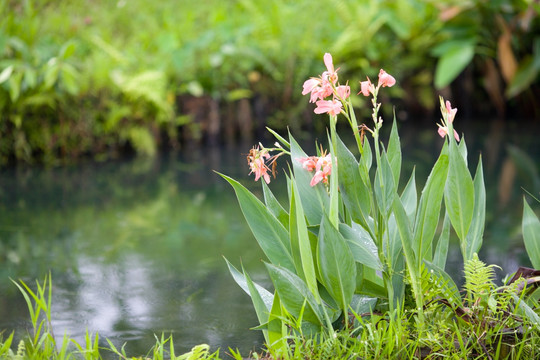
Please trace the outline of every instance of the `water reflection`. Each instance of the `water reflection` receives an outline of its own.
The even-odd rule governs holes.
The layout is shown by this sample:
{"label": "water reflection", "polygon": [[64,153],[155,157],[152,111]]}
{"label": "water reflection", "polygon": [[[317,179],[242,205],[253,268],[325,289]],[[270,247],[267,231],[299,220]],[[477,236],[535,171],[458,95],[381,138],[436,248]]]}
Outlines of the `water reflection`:
{"label": "water reflection", "polygon": [[[28,316],[24,301],[9,278],[21,278],[30,283],[52,270],[54,286],[53,323],[57,337],[66,332],[80,341],[86,329],[120,345],[127,341],[126,351],[135,355],[145,354],[155,342],[154,334],[173,333],[178,351],[186,351],[196,344],[208,343],[214,348],[239,347],[244,353],[261,345],[262,334],[246,329],[258,324],[250,300],[237,286],[228,274],[222,255],[238,264],[240,259],[256,281],[269,285],[261,261],[263,257],[245,223],[233,193],[228,184],[211,171],[217,170],[237,178],[254,189],[261,189],[247,175],[244,155],[251,145],[236,148],[192,150],[151,160],[137,159],[99,164],[92,163],[57,169],[11,169],[0,172],[0,329],[23,329],[28,326]],[[475,168],[479,153],[483,152],[488,209],[484,246],[481,256],[485,261],[501,265],[506,273],[528,263],[521,241],[520,228],[522,186],[537,195],[540,190],[537,172],[540,158],[540,146],[532,135],[537,129],[508,129],[504,126],[494,127],[490,138],[467,123],[464,129],[469,147],[470,168]],[[418,180],[425,179],[440,149],[440,142],[435,131],[418,132],[403,123],[400,130],[404,153],[403,174],[410,174],[414,165]],[[459,254],[455,246],[449,255],[449,268],[460,276]],[[286,194],[282,177],[270,185],[283,198]],[[530,155],[508,149],[508,143]]]}

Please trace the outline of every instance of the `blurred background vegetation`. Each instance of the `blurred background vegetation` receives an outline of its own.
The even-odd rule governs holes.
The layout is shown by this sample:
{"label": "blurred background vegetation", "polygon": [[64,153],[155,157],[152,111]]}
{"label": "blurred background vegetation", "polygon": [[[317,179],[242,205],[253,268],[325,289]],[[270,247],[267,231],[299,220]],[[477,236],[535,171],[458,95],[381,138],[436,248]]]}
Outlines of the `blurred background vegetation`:
{"label": "blurred background vegetation", "polygon": [[[367,75],[374,79],[382,67],[397,78],[400,85],[387,92],[397,105],[399,120],[418,121],[437,118],[439,93],[450,99],[460,110],[462,119],[522,121],[539,119],[540,23],[540,2],[536,0],[362,0],[331,0],[316,2],[305,0],[202,0],[198,1],[176,0],[83,0],[74,2],[54,0],[4,0],[0,5],[0,165],[20,162],[57,164],[75,161],[83,157],[106,159],[127,153],[153,155],[161,149],[177,149],[194,144],[214,145],[260,137],[266,124],[280,131],[288,126],[297,132],[319,130],[323,125],[313,121],[313,114],[301,92],[303,80],[322,72],[322,54],[331,51],[343,79],[351,79],[353,90],[358,91],[358,82]],[[362,108],[362,99],[358,99],[357,107]]]}

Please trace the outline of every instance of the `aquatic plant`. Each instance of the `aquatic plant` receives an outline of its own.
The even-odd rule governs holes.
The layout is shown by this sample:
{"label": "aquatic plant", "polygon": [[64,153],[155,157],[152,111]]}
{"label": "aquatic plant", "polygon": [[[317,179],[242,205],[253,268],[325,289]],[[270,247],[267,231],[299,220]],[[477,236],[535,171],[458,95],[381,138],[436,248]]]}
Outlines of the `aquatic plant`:
{"label": "aquatic plant", "polygon": [[[360,93],[372,99],[372,120],[370,124],[358,123],[349,94],[351,90],[348,84],[342,85],[329,53],[324,56],[326,70],[318,77],[306,80],[302,91],[316,106],[314,112],[329,114],[328,155],[322,148],[317,155],[307,156],[290,132],[287,139],[270,129],[281,145],[270,149],[260,145],[256,150],[266,155],[247,161],[252,168],[264,169],[264,161],[272,159],[274,168],[277,156],[289,156],[287,177],[288,205],[282,206],[268,187],[271,178],[261,181],[264,199],[260,200],[237,181],[223,174],[235,191],[242,211],[255,238],[267,257],[265,264],[274,287],[273,293],[253,282],[246,270],[239,271],[227,260],[227,264],[234,279],[251,298],[269,349],[277,357],[290,354],[289,337],[332,339],[343,330],[353,339],[378,336],[389,341],[369,319],[383,320],[395,327],[389,332],[400,340],[385,347],[385,355],[394,355],[392,351],[406,351],[411,358],[433,356],[438,353],[441,338],[450,336],[453,345],[445,353],[478,353],[480,357],[500,354],[502,344],[523,345],[522,339],[537,336],[540,326],[537,303],[529,293],[540,284],[536,270],[519,271],[502,289],[493,284],[493,266],[486,266],[477,256],[482,244],[486,205],[482,161],[480,157],[474,177],[469,170],[465,138],[454,129],[457,109],[440,97],[442,119],[437,131],[444,139],[440,153],[418,199],[414,169],[404,183],[401,172],[402,153],[395,117],[386,145],[379,139],[384,121],[380,115],[379,91],[396,83],[393,77],[381,69],[376,87],[369,79],[360,83]],[[466,296],[462,299],[458,286],[445,270],[451,230],[457,238],[465,266]],[[538,238],[540,223],[524,199],[523,234],[528,255],[536,268],[540,257]],[[351,151],[337,133],[338,120],[348,123],[355,141]],[[262,170],[256,173],[256,180],[261,179]],[[435,236],[442,222],[440,236]],[[540,350],[535,342],[533,352]]]}

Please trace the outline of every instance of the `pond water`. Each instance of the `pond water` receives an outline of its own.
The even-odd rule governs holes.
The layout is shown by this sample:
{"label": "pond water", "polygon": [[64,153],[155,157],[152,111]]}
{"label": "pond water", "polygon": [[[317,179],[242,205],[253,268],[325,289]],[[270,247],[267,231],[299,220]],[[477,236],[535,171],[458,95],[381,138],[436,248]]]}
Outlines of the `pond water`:
{"label": "pond water", "polygon": [[[67,333],[81,342],[87,329],[120,346],[127,341],[126,350],[131,355],[145,354],[155,342],[155,335],[173,335],[177,351],[184,352],[196,344],[207,343],[214,349],[239,348],[243,354],[260,348],[263,338],[259,332],[248,329],[258,324],[249,297],[235,284],[228,272],[223,255],[239,267],[240,261],[257,282],[269,286],[261,261],[264,257],[245,223],[231,188],[213,170],[233,176],[260,194],[260,185],[248,178],[245,157],[250,145],[240,147],[206,149],[200,148],[150,159],[133,159],[49,169],[35,168],[8,169],[0,171],[0,330],[21,332],[29,327],[29,316],[24,300],[10,279],[22,279],[28,283],[41,279],[50,271],[53,278],[53,325],[57,337]],[[505,273],[513,271],[520,265],[529,265],[520,234],[523,188],[538,196],[540,192],[540,149],[535,137],[539,128],[493,124],[484,128],[465,124],[471,169],[476,165],[478,154],[482,151],[488,200],[488,216],[481,258],[486,262],[499,264]],[[441,146],[435,131],[417,132],[411,124],[402,123],[400,133],[405,152],[403,171],[408,175],[415,165],[418,181],[424,181]],[[458,278],[460,273],[459,254],[454,246],[447,268]],[[282,178],[270,186],[282,198],[287,194]],[[529,203],[537,210],[540,206],[529,199]]]}

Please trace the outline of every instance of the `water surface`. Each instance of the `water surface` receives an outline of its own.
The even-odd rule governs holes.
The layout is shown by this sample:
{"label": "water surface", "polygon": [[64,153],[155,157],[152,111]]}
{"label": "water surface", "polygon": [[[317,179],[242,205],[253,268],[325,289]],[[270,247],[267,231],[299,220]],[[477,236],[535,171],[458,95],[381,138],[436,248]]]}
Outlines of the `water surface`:
{"label": "water surface", "polygon": [[[239,266],[240,260],[256,281],[270,288],[261,260],[263,256],[246,225],[230,186],[212,171],[217,170],[239,179],[260,195],[260,187],[249,178],[244,158],[250,146],[235,148],[195,149],[152,159],[128,159],[103,163],[90,162],[74,166],[47,169],[22,167],[0,171],[0,330],[23,330],[29,327],[29,318],[24,300],[9,279],[22,279],[29,283],[42,278],[50,271],[53,278],[53,326],[57,337],[67,333],[81,341],[86,330],[110,339],[119,346],[127,342],[126,350],[133,355],[145,354],[155,342],[154,334],[173,334],[177,351],[186,351],[196,344],[207,343],[214,349],[239,348],[244,354],[261,346],[263,339],[259,332],[247,330],[258,323],[249,298],[234,282],[228,273],[223,255]],[[529,265],[520,234],[523,188],[538,196],[540,189],[538,174],[540,149],[534,134],[538,129],[505,125],[475,126],[463,125],[469,147],[469,163],[473,170],[482,152],[488,203],[487,224],[481,257],[484,261],[501,265],[504,273],[514,272],[518,265]],[[434,129],[420,132],[407,123],[402,123],[400,133],[404,148],[403,181],[415,166],[418,182],[424,181],[440,149],[441,142]],[[447,269],[459,278],[461,269],[460,257],[454,244]],[[270,185],[282,200],[286,193],[282,177]],[[539,205],[529,199],[529,203],[538,211]]]}

